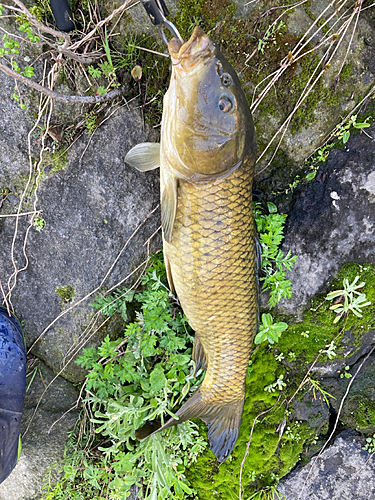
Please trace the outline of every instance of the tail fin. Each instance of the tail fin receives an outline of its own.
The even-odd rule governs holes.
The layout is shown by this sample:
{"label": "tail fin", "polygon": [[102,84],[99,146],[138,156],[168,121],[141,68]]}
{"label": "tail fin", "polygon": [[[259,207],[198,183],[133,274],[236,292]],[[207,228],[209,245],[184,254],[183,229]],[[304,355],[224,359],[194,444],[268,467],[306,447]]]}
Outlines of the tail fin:
{"label": "tail fin", "polygon": [[228,458],[237,440],[240,426],[244,402],[244,399],[238,402],[225,405],[213,404],[202,400],[202,397],[199,388],[180,409],[176,413],[178,420],[173,418],[169,420],[160,428],[145,436],[147,424],[136,432],[142,439],[160,431],[183,422],[187,420],[199,417],[207,424],[210,448],[217,458],[220,463]]}

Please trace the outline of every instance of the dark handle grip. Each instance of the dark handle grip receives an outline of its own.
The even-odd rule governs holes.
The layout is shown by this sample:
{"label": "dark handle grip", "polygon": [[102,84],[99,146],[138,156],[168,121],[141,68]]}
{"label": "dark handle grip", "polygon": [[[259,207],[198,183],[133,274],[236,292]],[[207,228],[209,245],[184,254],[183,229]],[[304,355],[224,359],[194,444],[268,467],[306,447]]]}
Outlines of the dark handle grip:
{"label": "dark handle grip", "polygon": [[153,25],[158,25],[163,22],[165,18],[170,14],[163,0],[142,0],[142,3]]}
{"label": "dark handle grip", "polygon": [[59,30],[65,32],[69,32],[75,29],[75,26],[72,19],[73,19],[72,12],[68,0],[50,0],[51,7],[56,24]]}

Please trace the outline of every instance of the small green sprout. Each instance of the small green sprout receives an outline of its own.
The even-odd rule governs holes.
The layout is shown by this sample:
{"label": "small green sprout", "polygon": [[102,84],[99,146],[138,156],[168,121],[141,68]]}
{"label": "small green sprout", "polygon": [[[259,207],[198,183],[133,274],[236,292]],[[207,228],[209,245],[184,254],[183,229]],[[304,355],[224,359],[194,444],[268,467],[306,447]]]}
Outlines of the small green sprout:
{"label": "small green sprout", "polygon": [[45,228],[46,223],[44,219],[40,217],[35,217],[33,222],[33,226],[34,226],[36,230],[40,232],[41,231]]}
{"label": "small green sprout", "polygon": [[276,355],[275,354],[275,359],[280,362],[284,359],[285,359],[285,357],[283,353],[282,352],[280,353]]}
{"label": "small green sprout", "polygon": [[367,451],[370,453],[375,453],[375,435],[374,433],[372,437],[367,437],[366,439],[366,443],[364,447],[362,449]]}
{"label": "small green sprout", "polygon": [[340,378],[344,378],[344,377],[349,379],[350,378],[353,376],[349,373],[350,366],[345,366],[345,367],[344,371],[340,374]]}
{"label": "small green sprout", "polygon": [[254,342],[255,344],[259,344],[266,340],[271,344],[278,342],[279,338],[284,330],[285,331],[288,327],[287,323],[281,322],[273,323],[273,319],[272,315],[268,313],[264,313],[262,316],[262,323],[259,328],[259,332],[256,336]]}
{"label": "small green sprout", "polygon": [[365,285],[365,282],[361,282],[357,284],[359,278],[358,274],[350,285],[346,277],[343,281],[343,290],[338,290],[330,292],[326,297],[326,300],[331,300],[340,298],[340,302],[334,304],[330,307],[337,315],[333,322],[335,325],[344,315],[346,315],[351,311],[358,317],[362,317],[362,308],[372,303],[367,299],[365,294],[357,291]]}
{"label": "small green sprout", "polygon": [[288,359],[289,357],[288,361],[291,362],[296,360],[296,354],[292,351],[288,353]]}
{"label": "small green sprout", "polygon": [[331,343],[325,346],[327,348],[323,350],[322,353],[325,353],[330,360],[335,358],[337,355],[335,351],[336,347],[333,341]]}
{"label": "small green sprout", "polygon": [[349,120],[345,125],[342,125],[336,134],[337,137],[342,140],[343,144],[345,144],[348,142],[350,135],[350,128],[352,127],[359,130],[365,128],[370,127],[370,123],[367,122],[368,118],[365,119],[365,121],[361,123],[357,123],[357,115],[352,115]]}
{"label": "small green sprout", "polygon": [[273,383],[269,385],[264,388],[264,391],[271,392],[276,392],[276,390],[282,391],[285,386],[286,388],[286,383],[283,381],[284,375],[280,375],[280,377]]}
{"label": "small green sprout", "polygon": [[317,392],[320,396],[320,400],[322,397],[329,407],[330,405],[328,398],[337,399],[326,391],[324,390],[323,390],[319,382],[309,377],[307,381],[311,384],[309,391],[312,390],[313,395],[313,399],[316,400],[317,398]]}

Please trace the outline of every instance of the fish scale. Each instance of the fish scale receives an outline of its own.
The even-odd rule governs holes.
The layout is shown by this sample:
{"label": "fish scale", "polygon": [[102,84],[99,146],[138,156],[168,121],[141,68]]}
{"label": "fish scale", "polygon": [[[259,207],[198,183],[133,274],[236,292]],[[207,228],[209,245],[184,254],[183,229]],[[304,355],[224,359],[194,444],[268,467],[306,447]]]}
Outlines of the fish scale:
{"label": "fish scale", "polygon": [[[203,398],[222,405],[242,400],[244,396],[244,387],[251,345],[257,322],[257,300],[255,258],[255,228],[252,210],[251,189],[253,168],[245,165],[237,169],[226,178],[208,182],[194,182],[179,181],[177,210],[171,243],[164,241],[164,252],[170,264],[173,283],[182,307],[204,350],[207,362],[207,371],[200,389]],[[226,200],[225,210],[216,210],[216,201],[219,205],[222,199]]]}

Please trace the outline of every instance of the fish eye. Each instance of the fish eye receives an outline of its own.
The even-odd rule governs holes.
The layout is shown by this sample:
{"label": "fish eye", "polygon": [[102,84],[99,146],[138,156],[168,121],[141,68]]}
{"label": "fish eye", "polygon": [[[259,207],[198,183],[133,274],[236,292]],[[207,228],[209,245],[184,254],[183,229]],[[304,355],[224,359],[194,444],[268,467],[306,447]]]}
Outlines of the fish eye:
{"label": "fish eye", "polygon": [[227,113],[232,110],[233,106],[233,103],[229,97],[225,96],[224,96],[220,98],[218,105],[219,108],[222,112]]}
{"label": "fish eye", "polygon": [[232,85],[233,83],[233,81],[231,75],[228,73],[223,73],[221,77],[221,82],[223,86],[228,87]]}

